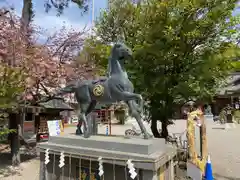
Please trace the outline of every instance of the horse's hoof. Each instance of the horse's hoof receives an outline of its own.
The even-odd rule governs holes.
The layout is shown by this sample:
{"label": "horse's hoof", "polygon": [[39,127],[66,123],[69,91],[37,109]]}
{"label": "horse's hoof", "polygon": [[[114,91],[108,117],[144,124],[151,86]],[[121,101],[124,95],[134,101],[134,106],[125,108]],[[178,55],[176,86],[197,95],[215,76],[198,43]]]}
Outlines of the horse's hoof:
{"label": "horse's hoof", "polygon": [[81,130],[82,129],[77,128],[76,131],[76,135],[82,135],[83,134]]}
{"label": "horse's hoof", "polygon": [[153,138],[153,135],[148,133],[148,135],[151,137],[149,138]]}
{"label": "horse's hoof", "polygon": [[151,138],[149,134],[145,134],[144,137],[144,139],[150,139]]}
{"label": "horse's hoof", "polygon": [[84,133],[84,138],[89,138],[90,136],[90,134],[88,133]]}

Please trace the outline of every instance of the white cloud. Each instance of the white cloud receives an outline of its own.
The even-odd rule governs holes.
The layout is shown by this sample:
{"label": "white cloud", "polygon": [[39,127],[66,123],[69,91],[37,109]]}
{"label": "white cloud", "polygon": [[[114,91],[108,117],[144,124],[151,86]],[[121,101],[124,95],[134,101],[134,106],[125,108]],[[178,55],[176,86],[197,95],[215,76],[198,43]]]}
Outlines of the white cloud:
{"label": "white cloud", "polygon": [[87,24],[83,22],[78,22],[72,21],[63,16],[59,17],[51,15],[41,14],[43,15],[37,15],[34,19],[34,24],[35,24],[40,27],[48,30],[49,31],[55,31],[57,29],[61,29],[64,25],[68,30],[68,28],[70,29],[71,28],[81,30],[86,26],[89,27],[90,24]]}
{"label": "white cloud", "polygon": [[41,13],[34,17],[34,24],[38,27],[39,27],[43,30],[43,34],[39,36],[37,41],[41,43],[45,42],[47,37],[52,35],[53,34],[57,31],[61,29],[63,26],[67,28],[65,29],[75,29],[79,31],[83,30],[83,28],[87,26],[88,27],[91,25],[84,22],[79,21],[79,22],[69,20],[67,17],[62,16],[58,17],[53,15],[49,15],[43,14]]}

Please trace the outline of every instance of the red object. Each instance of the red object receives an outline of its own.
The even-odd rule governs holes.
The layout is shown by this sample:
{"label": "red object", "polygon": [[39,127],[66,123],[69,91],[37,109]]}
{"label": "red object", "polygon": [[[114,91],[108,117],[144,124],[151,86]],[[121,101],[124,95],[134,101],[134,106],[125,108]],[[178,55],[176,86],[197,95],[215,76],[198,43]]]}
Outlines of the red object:
{"label": "red object", "polygon": [[112,130],[112,126],[110,118],[111,118],[110,115],[111,117],[111,112],[115,111],[112,109],[96,109],[98,110],[94,110],[97,114],[97,118],[100,118],[100,121],[103,123],[105,123],[109,125],[109,134],[111,135]]}
{"label": "red object", "polygon": [[40,135],[39,138],[40,136],[40,140],[47,139],[50,137],[47,135]]}

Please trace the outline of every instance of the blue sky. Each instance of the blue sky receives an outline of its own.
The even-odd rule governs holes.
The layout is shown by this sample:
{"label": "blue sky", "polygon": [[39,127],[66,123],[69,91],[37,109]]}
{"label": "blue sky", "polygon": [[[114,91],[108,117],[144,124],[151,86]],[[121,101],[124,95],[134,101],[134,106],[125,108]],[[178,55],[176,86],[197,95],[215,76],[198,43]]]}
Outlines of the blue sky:
{"label": "blue sky", "polygon": [[[53,32],[56,28],[58,29],[62,27],[62,26],[64,22],[67,27],[71,27],[75,28],[80,29],[86,26],[90,26],[91,22],[91,4],[90,6],[90,10],[82,16],[80,11],[78,7],[74,3],[70,3],[70,7],[66,9],[65,8],[64,14],[63,14],[59,17],[56,16],[57,12],[53,9],[48,13],[45,12],[44,5],[45,0],[33,0],[34,8],[36,16],[35,15],[34,21],[35,23],[43,28],[47,29],[49,32]],[[0,0],[0,7],[5,6],[13,6],[18,14],[20,15],[23,4],[23,0]],[[107,8],[107,1],[109,0],[95,0],[95,18],[97,18],[102,10],[106,8]],[[239,8],[233,12],[234,15],[240,13],[240,9]],[[90,4],[91,2],[93,0],[90,0]]]}
{"label": "blue sky", "polygon": [[[33,4],[35,13],[36,15],[34,19],[34,22],[38,25],[45,29],[47,29],[50,31],[54,31],[55,28],[59,29],[60,28],[61,28],[64,22],[67,27],[79,28],[83,28],[87,25],[89,26],[91,22],[92,17],[91,16],[91,4],[90,4],[90,8],[89,12],[88,12],[83,15],[81,15],[81,10],[79,10],[78,6],[71,2],[69,8],[65,9],[63,14],[59,17],[56,16],[57,13],[55,9],[50,10],[50,12],[46,13],[45,11],[44,4],[45,0],[33,0]],[[5,6],[12,6],[14,7],[17,14],[21,15],[21,11],[23,6],[23,0],[0,0],[0,7]],[[107,8],[107,0],[95,0],[95,18],[97,18],[102,10]],[[91,3],[92,0],[90,0],[90,3]]]}
{"label": "blue sky", "polygon": [[233,12],[233,16],[234,15],[240,14],[240,1],[238,1],[238,4],[237,9]]}

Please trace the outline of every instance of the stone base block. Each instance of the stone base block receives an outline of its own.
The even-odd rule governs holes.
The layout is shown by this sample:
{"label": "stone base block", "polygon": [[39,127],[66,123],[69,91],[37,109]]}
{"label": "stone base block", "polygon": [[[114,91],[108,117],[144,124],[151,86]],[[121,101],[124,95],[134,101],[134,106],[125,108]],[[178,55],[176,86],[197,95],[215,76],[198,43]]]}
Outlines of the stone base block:
{"label": "stone base block", "polygon": [[[89,177],[85,180],[88,180],[92,174],[97,180],[99,179],[98,172],[99,165],[98,158],[102,157],[103,162],[104,176],[104,180],[125,180],[126,176],[129,180],[130,178],[129,170],[126,165],[127,161],[131,159],[138,175],[139,179],[144,180],[159,180],[160,176],[162,180],[173,180],[173,158],[176,154],[176,150],[165,143],[165,140],[152,138],[147,140],[139,138],[125,139],[124,137],[110,136],[93,136],[87,139],[74,135],[65,135],[63,136],[58,136],[50,137],[49,142],[40,143],[37,147],[41,155],[40,159],[41,161],[41,176],[40,180],[44,180],[42,179],[48,176],[48,180],[54,180],[58,177],[63,176],[59,179],[79,179],[79,175]],[[48,165],[44,165],[45,157],[45,150],[49,148],[50,157],[50,161]],[[64,153],[65,166],[61,168],[58,167],[60,158],[60,152]]]}

